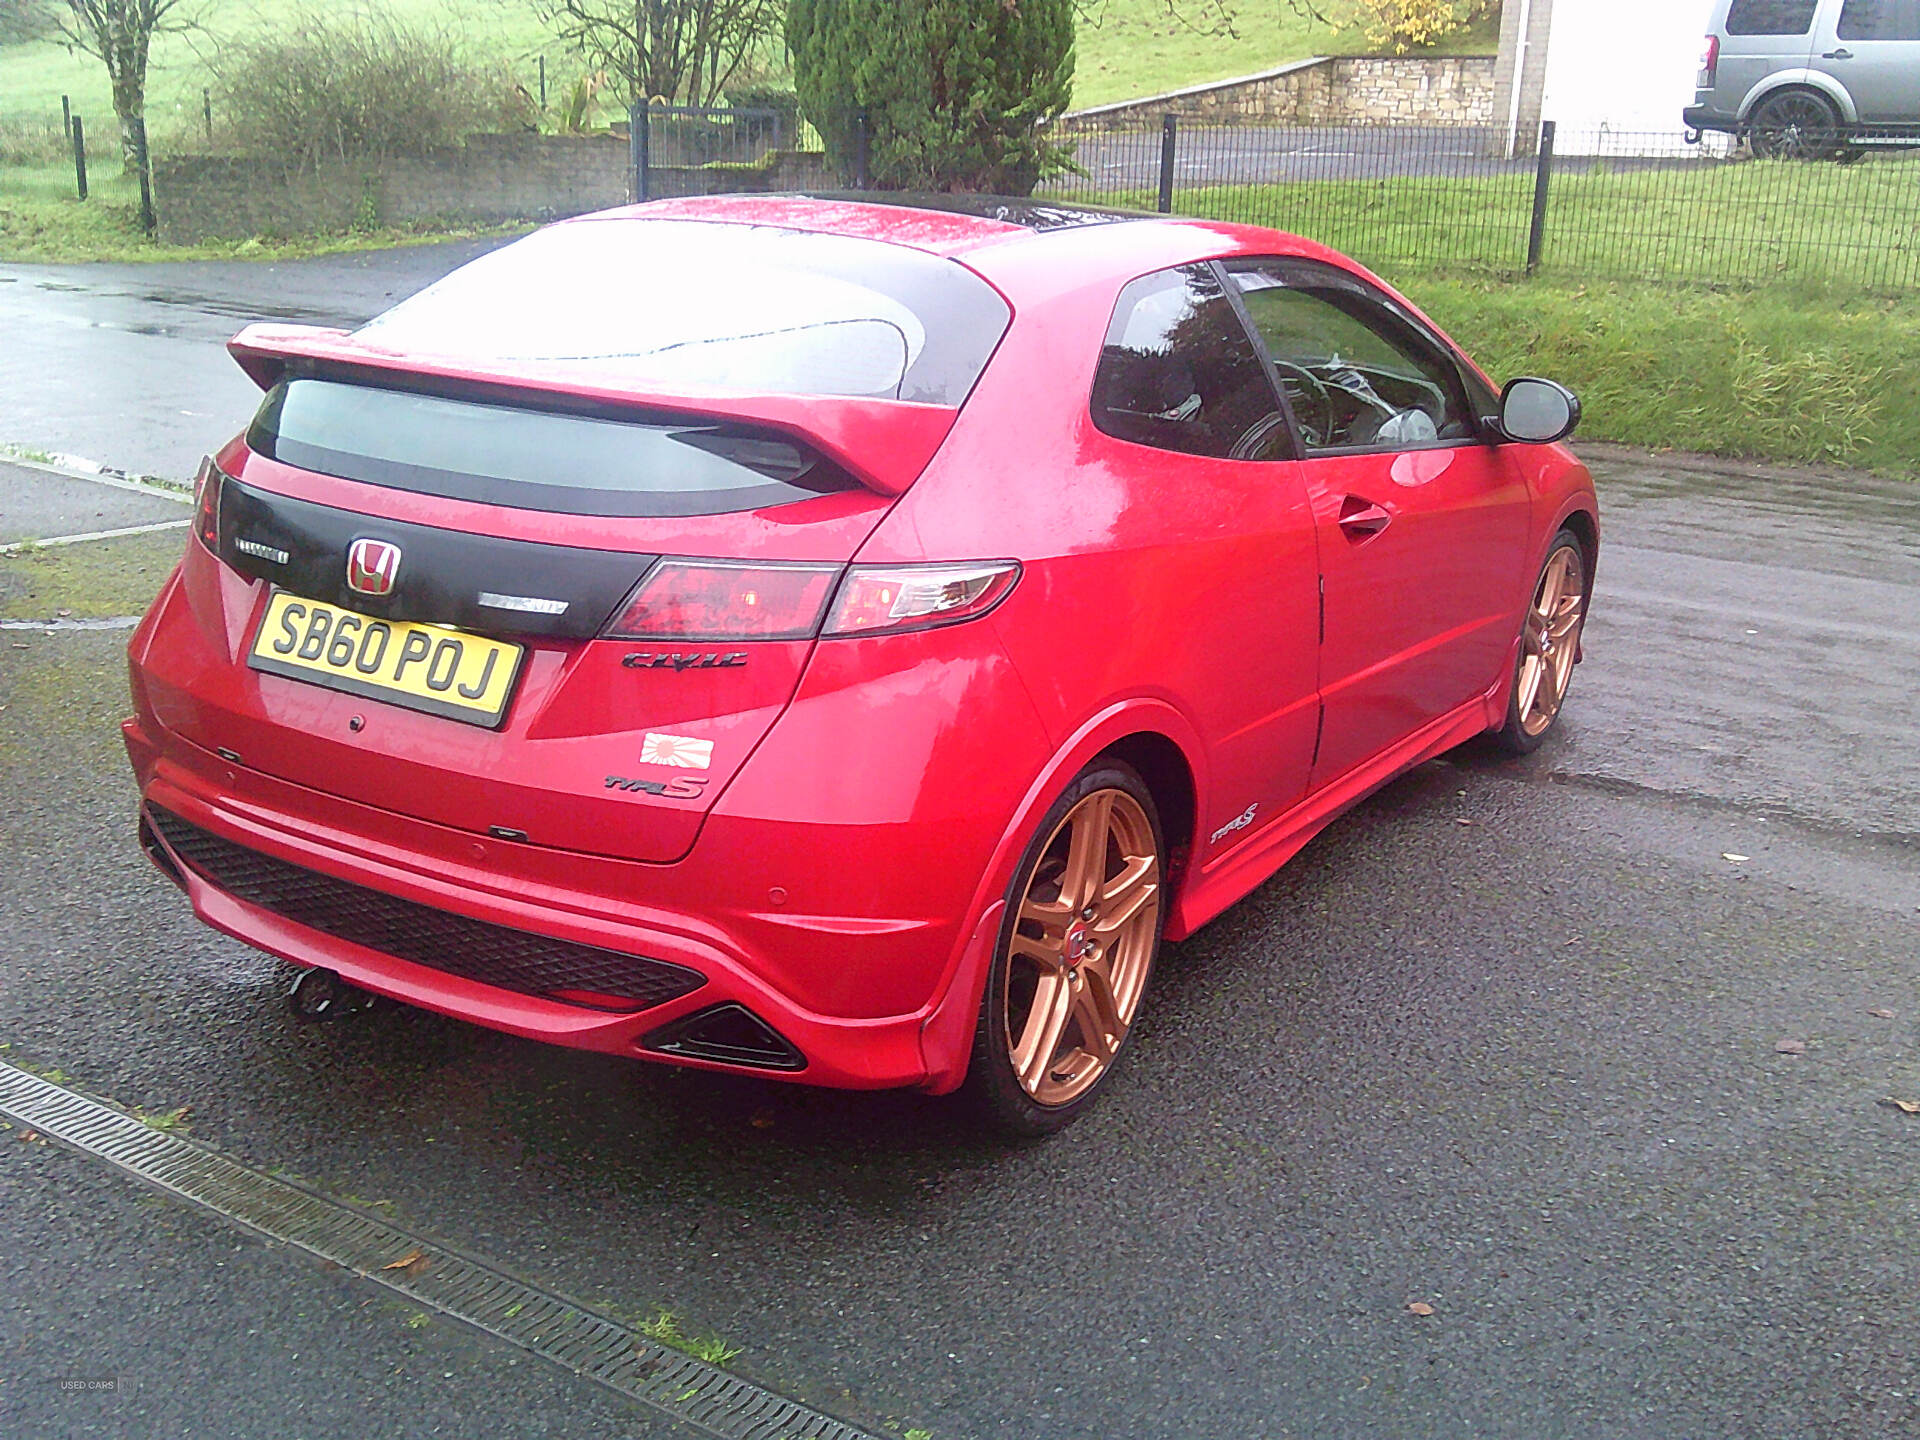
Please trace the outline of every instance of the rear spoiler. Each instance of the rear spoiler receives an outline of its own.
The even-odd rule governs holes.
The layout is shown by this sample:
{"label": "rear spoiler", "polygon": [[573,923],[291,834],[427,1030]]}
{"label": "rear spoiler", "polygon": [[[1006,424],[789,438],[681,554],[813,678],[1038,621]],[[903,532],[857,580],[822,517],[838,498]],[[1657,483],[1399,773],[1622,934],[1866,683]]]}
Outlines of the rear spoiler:
{"label": "rear spoiler", "polygon": [[693,419],[749,422],[791,435],[820,450],[868,488],[887,497],[902,494],[928,465],[953,425],[958,409],[911,402],[853,397],[756,394],[684,387],[669,391],[647,388],[615,375],[612,362],[603,368],[523,362],[476,363],[398,355],[357,341],[348,331],[316,327],[254,324],[230,339],[227,349],[247,375],[264,390],[272,387],[293,366],[377,384],[383,376],[427,377],[522,392],[530,398],[546,395],[582,398]]}

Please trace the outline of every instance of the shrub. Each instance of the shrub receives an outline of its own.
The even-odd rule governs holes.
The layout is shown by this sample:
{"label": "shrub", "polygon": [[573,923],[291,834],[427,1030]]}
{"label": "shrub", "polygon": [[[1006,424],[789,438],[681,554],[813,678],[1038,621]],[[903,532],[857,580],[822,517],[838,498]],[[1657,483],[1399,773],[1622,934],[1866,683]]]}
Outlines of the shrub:
{"label": "shrub", "polygon": [[379,158],[453,144],[475,132],[524,128],[533,116],[530,98],[500,68],[473,59],[454,38],[442,31],[409,26],[378,10],[329,13],[313,9],[266,38],[229,45],[218,64],[219,104],[230,140],[243,150],[280,158],[292,169],[314,169],[327,162]]}
{"label": "shrub", "polygon": [[1411,49],[1430,47],[1499,10],[1499,0],[1351,0],[1353,15],[1347,27],[1361,29],[1371,46],[1400,55]]}
{"label": "shrub", "polygon": [[1043,138],[1039,128],[1065,110],[1072,90],[1074,0],[790,0],[787,37],[800,105],[844,170],[858,147],[856,115],[865,111],[870,129],[868,164],[871,181],[882,188],[1029,193],[1041,174],[1064,163],[1066,153]]}

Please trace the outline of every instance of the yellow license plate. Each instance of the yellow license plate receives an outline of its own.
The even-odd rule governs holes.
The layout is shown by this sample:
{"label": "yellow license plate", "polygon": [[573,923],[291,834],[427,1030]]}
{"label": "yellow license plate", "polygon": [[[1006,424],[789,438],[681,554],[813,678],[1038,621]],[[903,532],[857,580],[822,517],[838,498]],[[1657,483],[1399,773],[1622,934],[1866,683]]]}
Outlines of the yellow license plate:
{"label": "yellow license plate", "polygon": [[501,723],[525,651],[523,646],[482,637],[443,626],[379,619],[283,592],[274,593],[248,656],[250,668],[473,724],[496,727]]}

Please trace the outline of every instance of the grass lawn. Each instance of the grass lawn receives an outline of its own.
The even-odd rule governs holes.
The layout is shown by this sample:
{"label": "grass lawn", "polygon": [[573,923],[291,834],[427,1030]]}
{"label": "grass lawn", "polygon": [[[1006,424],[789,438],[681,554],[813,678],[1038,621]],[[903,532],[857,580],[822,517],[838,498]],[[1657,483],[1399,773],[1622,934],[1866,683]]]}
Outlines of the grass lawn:
{"label": "grass lawn", "polygon": [[1904,476],[1920,475],[1920,311],[1905,299],[1794,285],[1724,291],[1629,283],[1585,285],[1549,279],[1516,282],[1399,274],[1395,282],[1498,380],[1539,373],[1568,383],[1584,401],[1580,436],[1654,448],[1674,448],[1793,463],[1838,462]]}
{"label": "grass lawn", "polygon": [[[1088,17],[1078,27],[1075,105],[1097,104],[1245,74],[1313,55],[1361,53],[1369,48],[1358,29],[1336,30],[1296,14],[1285,0],[1229,0],[1237,12],[1234,36],[1208,35],[1169,17],[1167,0],[1087,0]],[[157,146],[171,136],[199,133],[202,89],[214,84],[208,57],[216,56],[221,40],[265,29],[296,14],[308,0],[217,0],[207,7],[208,31],[196,36],[161,36],[155,43],[149,76],[149,127]],[[444,26],[467,39],[475,53],[498,56],[531,92],[535,87],[536,56],[547,56],[550,96],[582,68],[543,26],[531,0],[384,0],[385,8],[407,22]],[[43,43],[0,49],[0,122],[58,118],[62,93],[104,135],[113,119],[104,69],[98,60]],[[1492,53],[1497,33],[1484,25],[1441,46],[1447,53]],[[783,55],[769,55],[768,68],[784,71]],[[1194,0],[1177,0],[1185,14],[1201,10]]]}

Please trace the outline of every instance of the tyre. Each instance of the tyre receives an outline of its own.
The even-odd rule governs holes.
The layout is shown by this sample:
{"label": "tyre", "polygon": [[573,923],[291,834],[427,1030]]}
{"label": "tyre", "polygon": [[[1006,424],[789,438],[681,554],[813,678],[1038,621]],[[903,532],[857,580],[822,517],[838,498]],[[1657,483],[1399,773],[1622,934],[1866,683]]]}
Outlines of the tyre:
{"label": "tyre", "polygon": [[1827,99],[1810,90],[1787,87],[1766,96],[1752,112],[1748,137],[1752,153],[1758,158],[1811,160],[1827,158],[1839,152],[1841,119]]}
{"label": "tyre", "polygon": [[978,1115],[994,1132],[1009,1138],[1035,1138],[1063,1129],[1091,1105],[1125,1052],[1159,948],[1164,921],[1166,850],[1157,811],[1149,790],[1134,769],[1115,761],[1097,760],[1077,777],[1043,817],[1011,882],[993,966],[986,984],[965,1089]]}
{"label": "tyre", "polygon": [[1588,601],[1587,564],[1580,540],[1571,530],[1563,529],[1556,535],[1544,563],[1524,620],[1505,725],[1494,734],[1497,745],[1513,754],[1528,754],[1542,743],[1559,717],[1577,661]]}

